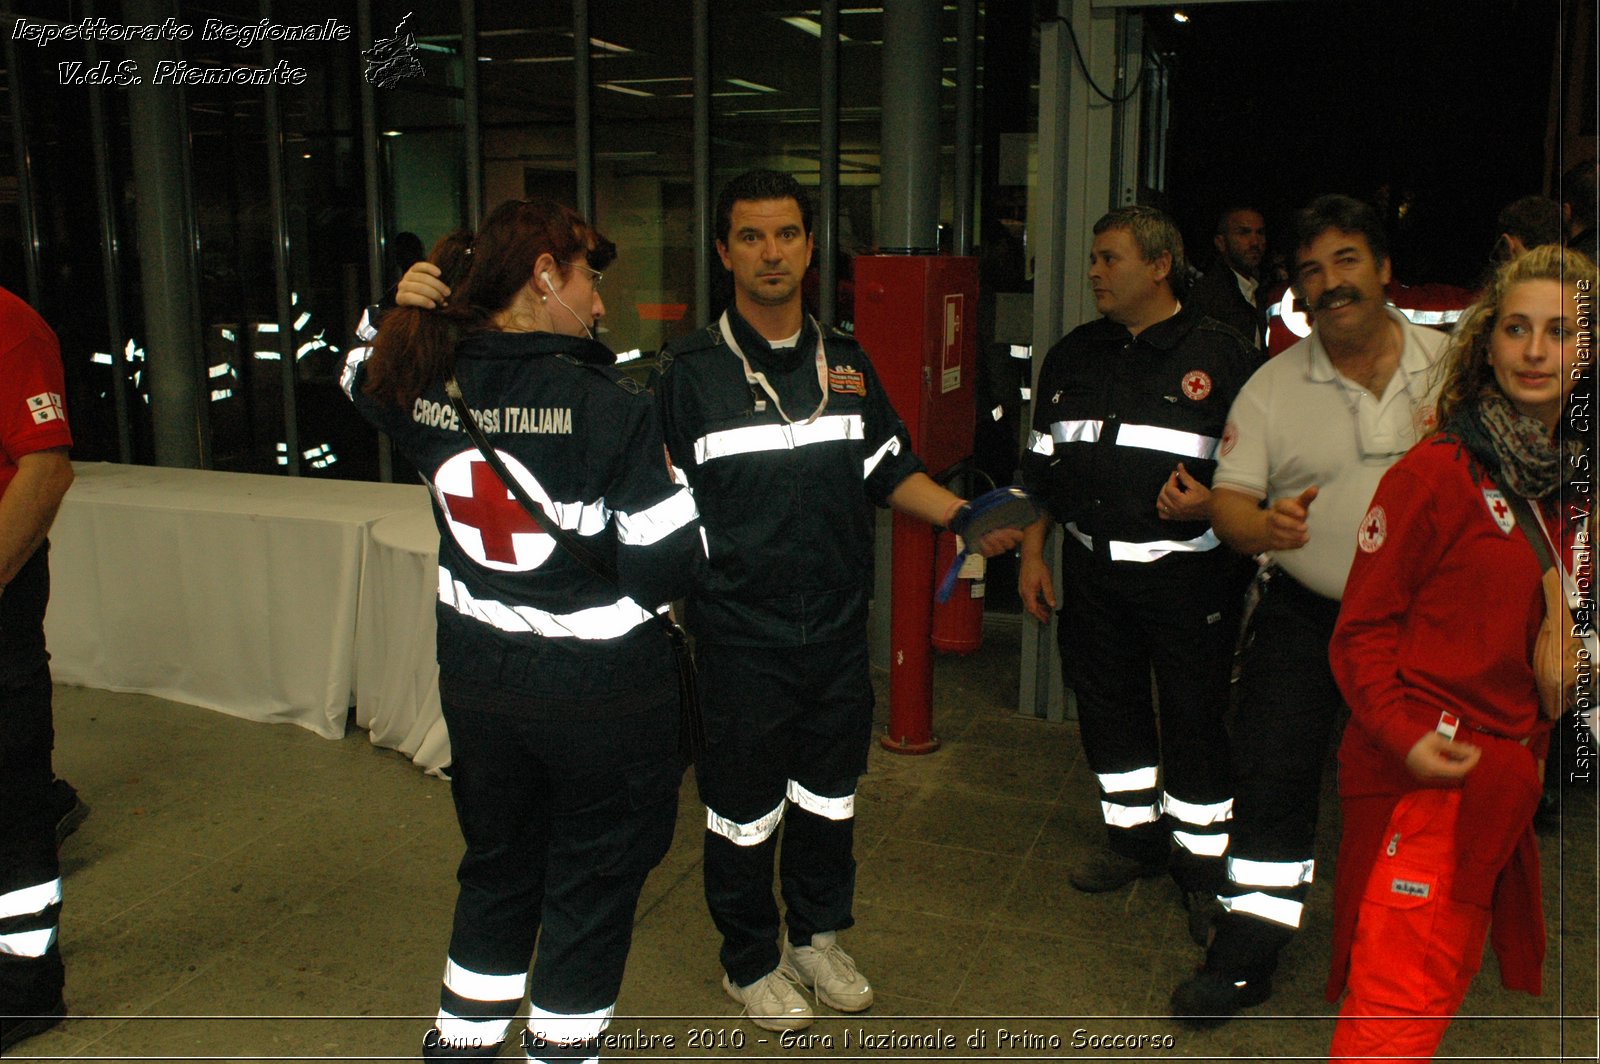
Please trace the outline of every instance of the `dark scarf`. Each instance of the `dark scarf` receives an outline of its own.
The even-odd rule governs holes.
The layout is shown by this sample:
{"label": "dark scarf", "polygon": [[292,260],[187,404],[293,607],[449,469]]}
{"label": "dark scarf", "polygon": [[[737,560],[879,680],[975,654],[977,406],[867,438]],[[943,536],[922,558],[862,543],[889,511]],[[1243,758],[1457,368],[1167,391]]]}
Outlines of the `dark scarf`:
{"label": "dark scarf", "polygon": [[[1544,499],[1560,489],[1565,463],[1563,453],[1541,421],[1517,412],[1508,399],[1496,391],[1463,408],[1448,427],[1458,435],[1467,449],[1489,474],[1514,493],[1528,499]],[[1581,448],[1581,441],[1569,441],[1566,449]]]}

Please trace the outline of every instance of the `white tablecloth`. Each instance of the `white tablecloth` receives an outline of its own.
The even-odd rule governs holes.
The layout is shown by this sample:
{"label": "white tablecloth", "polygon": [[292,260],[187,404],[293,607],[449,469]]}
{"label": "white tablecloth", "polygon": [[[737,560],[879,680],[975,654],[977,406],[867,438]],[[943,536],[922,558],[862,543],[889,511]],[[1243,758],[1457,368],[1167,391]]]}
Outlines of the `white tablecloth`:
{"label": "white tablecloth", "polygon": [[107,464],[81,464],[52,531],[52,594],[46,627],[55,680],[106,689],[148,693],[256,720],[295,723],[330,738],[342,737],[354,687],[356,630],[361,573],[371,525],[389,513],[427,513],[427,492],[421,485],[379,484]]}
{"label": "white tablecloth", "polygon": [[441,713],[437,684],[435,603],[438,583],[438,530],[429,509],[386,516],[371,525],[369,547],[362,575],[356,631],[356,718],[376,745],[399,750],[435,776],[450,762],[449,740]]}

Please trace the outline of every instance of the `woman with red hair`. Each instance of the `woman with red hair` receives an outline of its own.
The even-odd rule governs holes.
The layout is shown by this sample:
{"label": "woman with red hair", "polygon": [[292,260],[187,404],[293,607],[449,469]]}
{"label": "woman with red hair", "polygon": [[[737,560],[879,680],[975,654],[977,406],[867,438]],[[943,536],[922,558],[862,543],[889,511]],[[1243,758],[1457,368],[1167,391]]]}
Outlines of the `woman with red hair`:
{"label": "woman with red hair", "polygon": [[[452,745],[451,787],[466,849],[437,1020],[424,1041],[424,1058],[494,1057],[527,991],[529,1017],[523,1046],[533,1060],[592,1059],[615,1007],[640,888],[671,842],[682,767],[677,751],[679,685],[673,649],[654,616],[684,592],[705,560],[693,499],[670,478],[653,401],[614,367],[615,356],[591,335],[605,308],[597,287],[615,247],[573,211],[548,201],[527,199],[498,206],[476,235],[458,231],[435,246],[431,265],[414,267],[399,289],[441,282],[437,309],[401,305],[384,316],[373,349],[353,351],[342,384],[363,415],[388,434],[429,483],[440,539],[437,617],[440,698]],[[466,432],[445,388],[453,383],[506,470],[545,513],[525,513]],[[617,574],[614,583],[592,572],[547,531],[552,521]]]}

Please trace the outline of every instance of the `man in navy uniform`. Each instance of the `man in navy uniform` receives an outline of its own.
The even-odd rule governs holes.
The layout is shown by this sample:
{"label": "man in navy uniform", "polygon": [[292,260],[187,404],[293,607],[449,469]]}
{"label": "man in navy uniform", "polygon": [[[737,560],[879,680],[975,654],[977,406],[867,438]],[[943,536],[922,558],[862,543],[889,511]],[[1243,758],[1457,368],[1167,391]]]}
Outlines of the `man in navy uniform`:
{"label": "man in navy uniform", "polygon": [[[857,779],[866,767],[873,710],[866,637],[868,586],[872,565],[873,503],[949,526],[965,502],[928,478],[864,351],[850,337],[826,332],[802,310],[801,283],[813,251],[810,201],[791,176],[758,169],[725,186],[717,204],[717,252],[734,281],[734,303],[717,321],[668,346],[656,387],[670,459],[694,492],[709,550],[710,579],[689,597],[687,623],[696,638],[708,746],[697,768],[700,794],[708,809],[704,867],[708,907],[723,938],[724,987],[756,1024],[773,1031],[809,1026],[813,1014],[802,987],[836,1010],[856,1013],[872,1005],[874,990],[836,939],[853,921],[853,817]],[[788,919],[783,943],[771,885],[778,827],[786,821],[779,876]],[[1019,532],[992,533],[976,546],[989,555],[1016,545]]]}
{"label": "man in navy uniform", "polygon": [[[1096,222],[1088,277],[1102,318],[1077,327],[1050,350],[1040,371],[1030,447],[1025,459],[1026,482],[1043,496],[1047,513],[1024,536],[1018,581],[1024,607],[1043,623],[1057,603],[1043,546],[1053,520],[1065,528],[1060,561],[1064,594],[1058,630],[1064,677],[1076,694],[1085,753],[1099,787],[1107,843],[1069,871],[1069,882],[1082,892],[1103,893],[1169,870],[1184,892],[1192,936],[1203,945],[1220,883],[1233,802],[1223,719],[1246,563],[1221,545],[1211,526],[1209,486],[1230,405],[1259,360],[1239,332],[1180,303],[1171,284],[1184,268],[1181,238],[1171,220],[1153,208],[1133,206],[1112,211]],[[1159,722],[1152,700],[1152,672],[1159,697]]]}

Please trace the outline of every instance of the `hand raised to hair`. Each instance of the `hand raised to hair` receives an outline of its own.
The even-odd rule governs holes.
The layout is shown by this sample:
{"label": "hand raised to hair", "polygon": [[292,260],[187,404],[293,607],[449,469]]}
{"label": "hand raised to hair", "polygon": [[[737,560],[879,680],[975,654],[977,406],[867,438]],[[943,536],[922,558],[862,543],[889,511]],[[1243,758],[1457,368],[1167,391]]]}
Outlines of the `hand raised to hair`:
{"label": "hand raised to hair", "polygon": [[439,267],[425,260],[413,264],[397,284],[396,301],[398,306],[432,309],[444,305],[451,290],[442,280]]}

